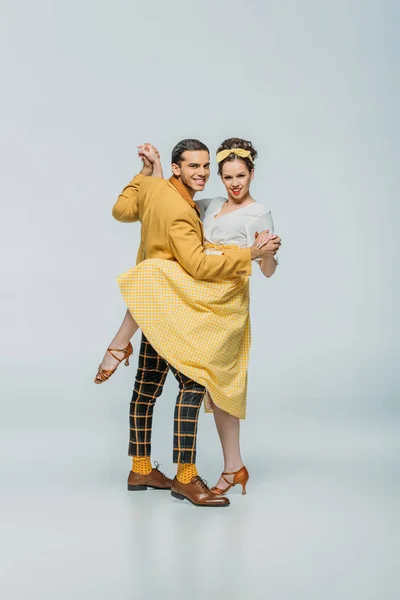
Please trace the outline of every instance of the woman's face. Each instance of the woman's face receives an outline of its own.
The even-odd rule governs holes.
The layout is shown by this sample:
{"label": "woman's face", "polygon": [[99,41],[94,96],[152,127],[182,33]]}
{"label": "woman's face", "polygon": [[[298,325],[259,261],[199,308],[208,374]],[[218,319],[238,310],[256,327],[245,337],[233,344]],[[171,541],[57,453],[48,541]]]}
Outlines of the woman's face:
{"label": "woman's face", "polygon": [[222,167],[221,179],[226,188],[228,194],[228,198],[239,204],[249,196],[250,184],[254,176],[254,170],[250,171],[244,161],[240,159],[235,159],[237,160],[225,162]]}

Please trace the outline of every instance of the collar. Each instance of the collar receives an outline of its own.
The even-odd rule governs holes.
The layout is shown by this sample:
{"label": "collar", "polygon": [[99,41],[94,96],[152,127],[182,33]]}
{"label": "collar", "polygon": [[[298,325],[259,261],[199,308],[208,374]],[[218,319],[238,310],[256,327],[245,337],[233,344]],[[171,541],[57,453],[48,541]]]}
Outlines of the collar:
{"label": "collar", "polygon": [[193,200],[188,190],[187,186],[176,177],[172,176],[169,180],[169,181],[177,190],[180,194],[187,202],[192,208],[194,208],[198,215],[200,214],[199,210],[196,204]]}

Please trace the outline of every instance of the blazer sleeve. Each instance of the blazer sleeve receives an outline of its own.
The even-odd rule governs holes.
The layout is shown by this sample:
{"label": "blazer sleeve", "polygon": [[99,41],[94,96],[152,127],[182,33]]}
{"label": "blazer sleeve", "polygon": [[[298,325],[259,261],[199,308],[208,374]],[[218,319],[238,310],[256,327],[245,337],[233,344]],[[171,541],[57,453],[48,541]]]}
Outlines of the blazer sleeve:
{"label": "blazer sleeve", "polygon": [[202,244],[195,226],[188,215],[183,215],[178,219],[171,222],[169,229],[168,238],[171,251],[173,255],[186,271],[190,273],[195,279],[204,280],[211,280],[221,278],[229,278],[247,275],[251,275],[252,262],[250,250],[246,248],[220,255],[207,255]]}
{"label": "blazer sleeve", "polygon": [[113,217],[119,221],[124,222],[135,222],[139,220],[138,201],[139,188],[145,177],[144,175],[138,174],[132,180],[122,191],[113,207],[112,212]]}

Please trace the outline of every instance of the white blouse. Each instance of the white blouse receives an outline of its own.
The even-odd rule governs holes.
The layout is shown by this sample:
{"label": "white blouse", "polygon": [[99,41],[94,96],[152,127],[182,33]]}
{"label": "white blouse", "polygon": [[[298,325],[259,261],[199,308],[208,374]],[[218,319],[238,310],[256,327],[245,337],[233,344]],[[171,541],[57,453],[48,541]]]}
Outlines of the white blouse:
{"label": "white blouse", "polygon": [[219,214],[223,205],[227,200],[221,196],[215,198],[196,200],[196,203],[200,211],[201,218],[203,222],[205,241],[215,244],[233,244],[242,247],[251,247],[254,243],[255,237],[255,233],[268,229],[273,234],[274,228],[271,212],[267,210],[264,206],[256,202],[238,208],[217,218],[214,217]]}

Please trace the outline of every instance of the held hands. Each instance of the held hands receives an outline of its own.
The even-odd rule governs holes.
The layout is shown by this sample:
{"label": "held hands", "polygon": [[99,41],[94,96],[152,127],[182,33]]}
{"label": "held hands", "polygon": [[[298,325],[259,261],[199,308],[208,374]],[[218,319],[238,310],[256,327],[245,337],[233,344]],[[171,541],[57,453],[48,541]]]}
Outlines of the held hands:
{"label": "held hands", "polygon": [[273,258],[279,249],[281,245],[281,241],[280,237],[274,234],[270,234],[269,230],[265,230],[260,233],[256,232],[255,236],[256,240],[253,246],[251,247],[252,259],[262,259]]}
{"label": "held hands", "polygon": [[151,164],[153,165],[156,162],[160,160],[160,155],[156,147],[149,143],[145,143],[138,146],[138,155],[144,163]]}
{"label": "held hands", "polygon": [[156,147],[148,142],[138,146],[138,157],[142,159],[143,167],[141,173],[144,175],[150,176],[152,175],[162,177],[162,169],[160,161],[160,155]]}

